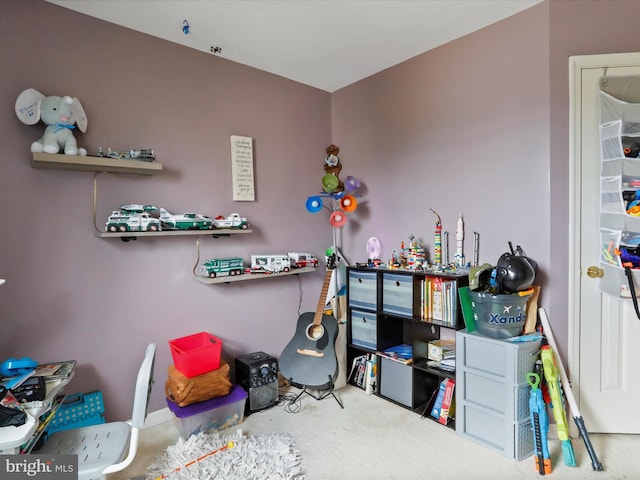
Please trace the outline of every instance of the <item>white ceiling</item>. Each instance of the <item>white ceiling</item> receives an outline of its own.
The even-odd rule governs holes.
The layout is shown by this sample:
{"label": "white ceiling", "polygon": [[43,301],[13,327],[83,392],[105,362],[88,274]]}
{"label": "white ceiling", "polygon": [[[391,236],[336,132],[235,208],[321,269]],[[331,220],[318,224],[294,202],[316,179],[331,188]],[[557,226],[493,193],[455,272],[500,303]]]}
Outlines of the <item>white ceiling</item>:
{"label": "white ceiling", "polygon": [[[529,8],[543,0],[152,0],[46,0],[52,3],[138,31],[234,61],[330,92],[334,91],[453,40]],[[185,20],[188,24],[188,34],[184,34]],[[218,53],[212,52],[217,46],[222,50]]]}

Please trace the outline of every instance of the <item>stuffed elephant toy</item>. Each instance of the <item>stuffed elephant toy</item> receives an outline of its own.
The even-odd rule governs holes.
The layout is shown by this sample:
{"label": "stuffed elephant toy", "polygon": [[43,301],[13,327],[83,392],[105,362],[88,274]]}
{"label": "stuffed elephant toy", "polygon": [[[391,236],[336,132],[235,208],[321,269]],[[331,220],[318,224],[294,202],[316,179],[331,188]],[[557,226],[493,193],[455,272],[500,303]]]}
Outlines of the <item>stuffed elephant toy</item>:
{"label": "stuffed elephant toy", "polygon": [[34,89],[30,88],[23,91],[16,100],[15,109],[17,116],[22,123],[29,125],[34,125],[41,119],[47,126],[42,137],[31,144],[31,152],[59,153],[62,149],[65,155],[87,155],[86,149],[78,147],[73,131],[76,127],[84,133],[87,127],[87,117],[80,102],[77,98],[68,96],[46,96]]}

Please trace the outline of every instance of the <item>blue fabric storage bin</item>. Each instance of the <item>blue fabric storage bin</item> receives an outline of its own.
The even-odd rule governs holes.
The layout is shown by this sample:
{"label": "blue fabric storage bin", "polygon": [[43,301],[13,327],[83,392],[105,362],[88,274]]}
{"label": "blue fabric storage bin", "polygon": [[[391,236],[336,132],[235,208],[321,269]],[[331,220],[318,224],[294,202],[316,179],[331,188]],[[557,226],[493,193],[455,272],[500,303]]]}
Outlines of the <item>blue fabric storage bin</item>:
{"label": "blue fabric storage bin", "polygon": [[380,356],[380,394],[388,398],[404,405],[413,409],[413,370],[411,365],[407,365],[384,356]]}
{"label": "blue fabric storage bin", "polygon": [[351,313],[351,344],[370,349],[376,350],[377,346],[377,318],[375,313],[353,310]]}
{"label": "blue fabric storage bin", "polygon": [[361,308],[371,310],[375,310],[377,305],[377,276],[376,272],[350,270],[348,278],[349,298],[349,307]]}
{"label": "blue fabric storage bin", "polygon": [[384,312],[405,317],[412,318],[413,310],[413,275],[392,274],[384,273],[383,276],[382,299]]}

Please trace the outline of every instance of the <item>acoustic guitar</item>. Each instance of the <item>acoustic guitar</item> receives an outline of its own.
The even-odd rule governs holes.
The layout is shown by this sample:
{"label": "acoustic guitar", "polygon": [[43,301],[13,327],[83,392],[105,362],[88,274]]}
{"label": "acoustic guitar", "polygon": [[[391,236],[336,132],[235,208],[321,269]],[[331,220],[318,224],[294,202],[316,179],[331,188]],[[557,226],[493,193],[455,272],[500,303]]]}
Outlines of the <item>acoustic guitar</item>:
{"label": "acoustic guitar", "polygon": [[282,376],[295,386],[319,389],[326,389],[333,385],[338,373],[338,364],[335,349],[335,344],[338,333],[338,327],[337,320],[332,316],[324,314],[327,294],[333,270],[335,266],[335,254],[328,258],[325,278],[315,314],[311,312],[303,313],[298,319],[295,334],[281,354],[279,360],[279,366]]}

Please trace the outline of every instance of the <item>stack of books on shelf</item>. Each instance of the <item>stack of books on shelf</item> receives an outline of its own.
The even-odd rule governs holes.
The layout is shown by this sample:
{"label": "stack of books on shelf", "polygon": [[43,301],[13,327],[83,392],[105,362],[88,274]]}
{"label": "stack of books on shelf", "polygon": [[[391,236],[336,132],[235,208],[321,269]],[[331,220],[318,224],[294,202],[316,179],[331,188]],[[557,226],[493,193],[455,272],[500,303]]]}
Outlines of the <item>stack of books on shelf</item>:
{"label": "stack of books on shelf", "polygon": [[413,350],[411,345],[405,344],[401,344],[376,353],[377,354],[393,360],[404,364],[408,364],[412,363],[413,359]]}
{"label": "stack of books on shelf", "polygon": [[451,420],[455,419],[455,398],[454,394],[455,384],[455,380],[447,378],[441,381],[435,401],[430,415],[437,420],[440,424],[446,425]]}
{"label": "stack of books on shelf", "polygon": [[449,280],[437,277],[427,277],[421,281],[420,316],[421,320],[426,321],[437,321],[446,326],[455,326],[456,322],[456,311],[457,293],[455,280]]}
{"label": "stack of books on shelf", "polygon": [[364,354],[354,358],[348,380],[349,383],[362,389],[368,394],[376,393],[377,389],[377,356],[374,354]]}
{"label": "stack of books on shelf", "polygon": [[455,371],[455,357],[456,353],[455,340],[442,339],[429,342],[427,355],[428,359],[427,365],[433,367],[448,371]]}
{"label": "stack of books on shelf", "polygon": [[438,368],[446,371],[455,372],[456,366],[455,354],[455,350],[446,352],[441,360],[429,360],[427,363],[428,366]]}
{"label": "stack of books on shelf", "polygon": [[449,355],[441,360],[429,360],[427,363],[428,366],[438,368],[447,372],[456,372],[456,352],[451,352]]}
{"label": "stack of books on shelf", "polygon": [[453,350],[446,353],[445,353],[442,359],[439,363],[441,368],[446,369],[454,370],[455,372],[456,364],[456,352],[457,351]]}

